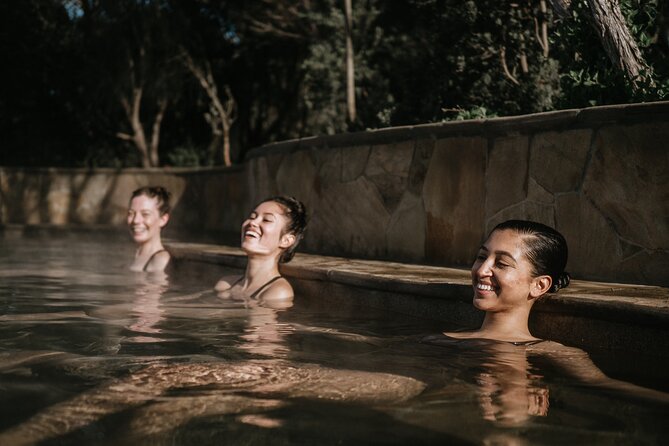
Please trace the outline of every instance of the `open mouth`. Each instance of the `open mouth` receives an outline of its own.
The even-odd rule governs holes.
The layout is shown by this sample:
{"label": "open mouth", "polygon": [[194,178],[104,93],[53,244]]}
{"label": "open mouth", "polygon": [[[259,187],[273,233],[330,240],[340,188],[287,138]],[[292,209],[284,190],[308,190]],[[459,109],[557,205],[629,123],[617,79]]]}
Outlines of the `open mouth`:
{"label": "open mouth", "polygon": [[244,237],[255,238],[253,239],[258,239],[260,238],[260,234],[257,232],[252,230],[248,230],[244,232]]}
{"label": "open mouth", "polygon": [[487,291],[491,292],[495,290],[495,288],[491,285],[479,283],[476,284],[476,289],[479,290],[483,291]]}

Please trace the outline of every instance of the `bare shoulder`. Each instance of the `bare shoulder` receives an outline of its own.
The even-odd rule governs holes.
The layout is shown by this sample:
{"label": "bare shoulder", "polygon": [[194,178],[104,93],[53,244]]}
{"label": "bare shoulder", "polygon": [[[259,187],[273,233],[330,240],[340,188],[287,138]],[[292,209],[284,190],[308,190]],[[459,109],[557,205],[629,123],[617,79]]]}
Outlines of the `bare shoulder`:
{"label": "bare shoulder", "polygon": [[281,277],[265,289],[258,297],[268,303],[272,302],[275,303],[288,301],[292,301],[294,294],[293,288],[285,278]]}
{"label": "bare shoulder", "polygon": [[224,276],[216,283],[214,287],[215,291],[225,291],[231,288],[242,276],[240,275],[227,275],[229,276]]}
{"label": "bare shoulder", "polygon": [[171,258],[169,252],[165,250],[155,253],[147,265],[145,270],[148,272],[157,272],[164,271]]}

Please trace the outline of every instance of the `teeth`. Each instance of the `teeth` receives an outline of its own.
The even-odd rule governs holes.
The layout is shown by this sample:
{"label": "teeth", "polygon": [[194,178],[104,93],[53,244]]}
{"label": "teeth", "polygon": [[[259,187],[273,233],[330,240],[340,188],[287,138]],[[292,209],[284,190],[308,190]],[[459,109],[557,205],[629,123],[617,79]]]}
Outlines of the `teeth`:
{"label": "teeth", "polygon": [[259,238],[259,234],[257,232],[251,231],[246,231],[245,234],[245,236],[251,236],[249,237]]}
{"label": "teeth", "polygon": [[493,291],[494,289],[491,285],[481,284],[482,283],[477,283],[476,287],[481,290],[489,291]]}

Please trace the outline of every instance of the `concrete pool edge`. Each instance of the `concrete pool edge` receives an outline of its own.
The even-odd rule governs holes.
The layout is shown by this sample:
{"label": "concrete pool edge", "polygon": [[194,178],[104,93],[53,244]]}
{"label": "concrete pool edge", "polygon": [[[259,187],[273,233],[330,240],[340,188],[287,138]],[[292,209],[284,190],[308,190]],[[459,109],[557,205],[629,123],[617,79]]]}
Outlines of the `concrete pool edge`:
{"label": "concrete pool edge", "polygon": [[[471,284],[468,270],[414,264],[313,255],[298,253],[292,262],[282,265],[281,273],[290,279],[298,296],[305,295],[324,303],[343,303],[380,309],[443,321],[460,326],[477,326],[483,315],[471,306]],[[669,356],[669,288],[654,286],[610,283],[574,280],[570,286],[556,294],[547,296],[535,305],[530,323],[533,334],[584,348],[599,348],[617,350],[631,350],[652,355]],[[196,262],[243,269],[246,259],[241,249],[219,245],[171,242],[167,245],[177,262]]]}

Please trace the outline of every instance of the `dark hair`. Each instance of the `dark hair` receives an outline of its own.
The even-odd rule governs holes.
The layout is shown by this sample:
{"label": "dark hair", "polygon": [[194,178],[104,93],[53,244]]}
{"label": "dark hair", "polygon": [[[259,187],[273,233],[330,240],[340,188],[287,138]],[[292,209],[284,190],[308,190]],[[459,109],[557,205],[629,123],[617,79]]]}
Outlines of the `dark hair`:
{"label": "dark hair", "polygon": [[169,213],[171,209],[170,208],[170,200],[171,194],[164,188],[160,186],[154,186],[152,187],[144,187],[137,189],[133,192],[131,196],[130,201],[136,197],[144,195],[145,196],[156,199],[159,212],[161,216]]}
{"label": "dark hair", "polygon": [[565,238],[556,230],[543,224],[531,221],[519,220],[508,220],[497,225],[491,232],[498,230],[514,230],[524,238],[525,254],[532,266],[534,276],[549,275],[553,281],[549,292],[556,292],[570,283],[570,275],[564,271],[568,257],[568,248]]}
{"label": "dark hair", "polygon": [[292,233],[295,237],[295,242],[282,253],[279,259],[279,263],[288,263],[294,256],[295,250],[297,246],[302,239],[307,225],[307,217],[305,205],[293,196],[274,196],[261,201],[260,204],[267,202],[275,202],[283,208],[286,216],[289,220],[283,233]]}

